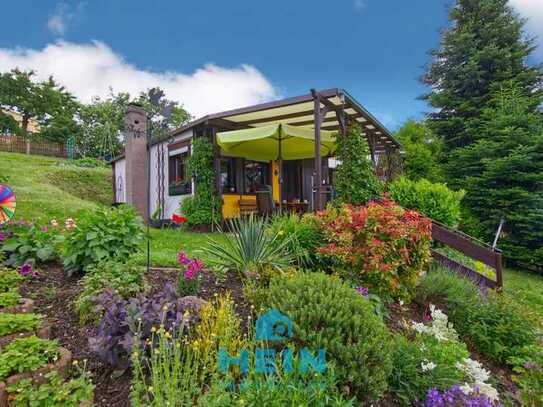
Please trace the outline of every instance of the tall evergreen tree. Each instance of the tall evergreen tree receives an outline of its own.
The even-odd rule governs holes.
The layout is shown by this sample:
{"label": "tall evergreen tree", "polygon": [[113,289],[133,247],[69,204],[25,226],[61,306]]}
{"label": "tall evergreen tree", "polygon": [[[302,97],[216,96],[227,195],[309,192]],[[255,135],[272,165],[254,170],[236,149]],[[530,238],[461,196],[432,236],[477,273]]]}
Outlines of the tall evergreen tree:
{"label": "tall evergreen tree", "polygon": [[492,239],[501,218],[506,219],[504,233],[499,246],[505,250],[507,258],[520,265],[536,269],[543,269],[543,121],[540,112],[532,112],[533,98],[524,96],[520,87],[513,82],[494,93],[490,102],[491,106],[483,111],[480,118],[481,138],[471,145],[454,151],[447,169],[453,178],[463,179],[468,192],[463,201],[478,220],[478,226],[481,237],[488,241]]}
{"label": "tall evergreen tree", "polygon": [[[431,60],[422,81],[433,89],[424,97],[436,111],[430,114],[429,124],[444,141],[446,151],[468,145],[480,138],[480,120],[483,110],[489,107],[492,92],[497,90],[506,82],[514,80],[523,95],[528,96],[541,95],[542,74],[540,67],[529,67],[526,60],[535,48],[534,40],[525,37],[523,33],[524,22],[510,7],[507,0],[457,0],[449,12],[450,27],[444,31],[440,48],[431,52]],[[532,98],[533,104],[529,107],[529,111],[535,111],[541,102],[541,98]]]}

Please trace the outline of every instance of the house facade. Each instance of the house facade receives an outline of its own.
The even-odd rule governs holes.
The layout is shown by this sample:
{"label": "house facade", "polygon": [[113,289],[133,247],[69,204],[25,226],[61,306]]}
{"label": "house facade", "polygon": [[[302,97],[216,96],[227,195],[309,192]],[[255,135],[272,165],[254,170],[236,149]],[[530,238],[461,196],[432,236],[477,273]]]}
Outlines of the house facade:
{"label": "house facade", "polygon": [[[199,137],[208,137],[214,144],[214,166],[216,190],[221,198],[223,218],[238,217],[246,209],[256,205],[256,191],[263,186],[268,187],[276,204],[280,199],[287,209],[299,212],[321,209],[333,194],[333,174],[338,162],[332,156],[323,156],[320,149],[316,148],[314,156],[306,159],[285,161],[275,160],[265,161],[253,160],[247,157],[231,156],[220,148],[217,142],[217,135],[225,132],[267,126],[280,123],[311,129],[315,134],[316,146],[321,144],[321,130],[337,132],[338,137],[344,136],[346,127],[353,122],[359,123],[368,142],[371,157],[380,176],[389,179],[398,168],[400,145],[383,125],[343,89],[334,88],[317,92],[313,90],[305,95],[208,115],[193,121],[171,132],[162,138],[147,144],[145,111],[132,106],[126,117],[126,153],[112,161],[114,198],[116,203],[129,203],[136,206],[144,218],[168,219],[179,210],[182,200],[194,193],[195,187],[193,180],[187,178],[187,162],[192,150],[192,141]],[[147,192],[147,178],[150,182]]]}

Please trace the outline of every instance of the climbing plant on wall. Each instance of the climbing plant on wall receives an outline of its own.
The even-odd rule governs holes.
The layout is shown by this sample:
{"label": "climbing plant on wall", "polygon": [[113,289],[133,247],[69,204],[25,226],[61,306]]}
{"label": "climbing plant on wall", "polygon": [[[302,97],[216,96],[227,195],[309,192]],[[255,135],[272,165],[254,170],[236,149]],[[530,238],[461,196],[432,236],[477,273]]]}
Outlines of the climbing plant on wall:
{"label": "climbing plant on wall", "polygon": [[187,169],[189,177],[193,179],[195,183],[195,187],[194,196],[187,198],[183,200],[181,209],[184,216],[188,219],[187,223],[192,226],[207,225],[220,221],[220,198],[215,194],[214,181],[213,158],[213,145],[207,137],[200,137],[193,140],[191,156],[189,157]]}
{"label": "climbing plant on wall", "polygon": [[383,191],[383,186],[379,179],[375,176],[369,154],[368,144],[359,126],[355,124],[349,127],[345,137],[338,136],[336,156],[341,163],[338,167],[334,178],[337,194],[337,202],[357,205],[362,205],[367,203],[371,199],[379,197]]}

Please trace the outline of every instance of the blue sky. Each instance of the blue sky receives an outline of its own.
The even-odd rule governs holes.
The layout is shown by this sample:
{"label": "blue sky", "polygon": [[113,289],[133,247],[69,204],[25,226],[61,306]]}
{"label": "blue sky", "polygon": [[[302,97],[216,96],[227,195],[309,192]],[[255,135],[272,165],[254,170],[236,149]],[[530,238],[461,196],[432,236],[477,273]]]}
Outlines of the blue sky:
{"label": "blue sky", "polygon": [[[405,119],[421,117],[428,109],[425,103],[415,99],[427,90],[418,81],[428,57],[426,52],[439,44],[439,30],[447,24],[447,1],[443,0],[311,0],[291,0],[261,1],[255,0],[201,1],[133,1],[97,0],[67,2],[18,0],[4,5],[0,36],[0,72],[16,65],[36,69],[43,77],[51,73],[86,102],[94,95],[104,96],[111,85],[115,91],[127,90],[133,93],[155,84],[161,85],[172,99],[180,100],[195,116],[276,98],[306,93],[311,88],[341,87],[346,89],[389,127],[395,130]],[[535,7],[540,0],[511,0],[520,12],[542,16]]]}

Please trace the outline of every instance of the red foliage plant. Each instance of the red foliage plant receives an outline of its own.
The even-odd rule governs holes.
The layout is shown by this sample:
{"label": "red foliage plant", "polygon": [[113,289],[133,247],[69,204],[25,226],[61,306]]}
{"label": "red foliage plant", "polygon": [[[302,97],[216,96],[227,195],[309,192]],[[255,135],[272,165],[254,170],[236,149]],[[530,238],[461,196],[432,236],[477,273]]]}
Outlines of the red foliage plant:
{"label": "red foliage plant", "polygon": [[317,220],[327,240],[327,244],[317,251],[327,259],[337,273],[359,285],[364,285],[387,301],[395,299],[409,300],[420,277],[424,272],[431,258],[430,250],[431,236],[431,221],[415,211],[404,209],[389,200],[383,200],[379,202],[372,201],[365,206],[356,207],[345,205],[338,208],[332,206],[317,214]]}

